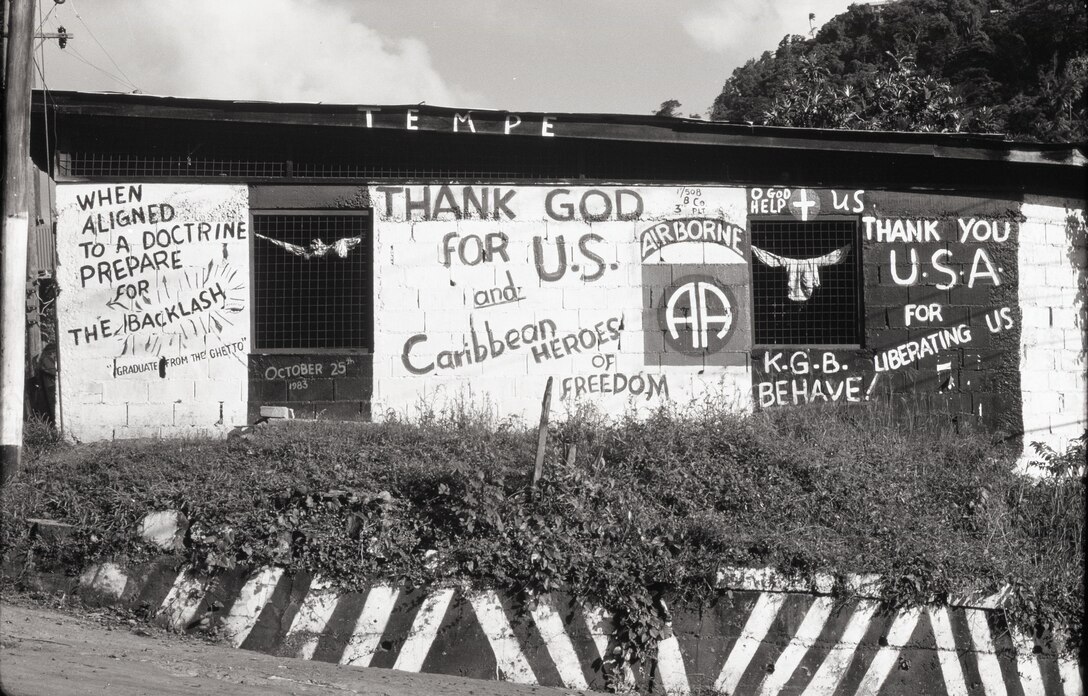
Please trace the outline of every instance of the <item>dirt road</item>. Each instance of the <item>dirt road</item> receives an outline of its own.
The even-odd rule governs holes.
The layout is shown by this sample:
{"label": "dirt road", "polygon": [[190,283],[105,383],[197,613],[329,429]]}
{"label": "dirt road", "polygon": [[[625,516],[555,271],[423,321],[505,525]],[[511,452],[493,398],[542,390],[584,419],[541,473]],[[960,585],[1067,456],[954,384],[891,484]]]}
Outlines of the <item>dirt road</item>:
{"label": "dirt road", "polygon": [[17,606],[6,602],[0,604],[0,686],[5,696],[83,696],[87,694],[107,694],[111,696],[221,694],[234,696],[325,695],[365,694],[375,696],[561,696],[577,693],[569,690],[526,686],[437,675],[405,673],[382,669],[359,669],[318,662],[276,657],[209,644],[196,639],[179,636],[137,622],[102,614],[90,618],[22,604]]}

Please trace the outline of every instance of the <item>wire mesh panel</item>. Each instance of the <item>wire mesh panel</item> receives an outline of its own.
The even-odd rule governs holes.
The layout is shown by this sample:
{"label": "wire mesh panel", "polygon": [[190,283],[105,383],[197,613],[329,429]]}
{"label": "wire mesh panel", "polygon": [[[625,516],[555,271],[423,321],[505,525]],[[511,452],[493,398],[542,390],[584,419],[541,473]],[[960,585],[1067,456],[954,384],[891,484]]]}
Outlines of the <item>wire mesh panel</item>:
{"label": "wire mesh panel", "polygon": [[[516,180],[622,179],[652,181],[690,181],[724,177],[729,169],[717,149],[697,145],[584,139],[532,138],[513,139],[493,134],[462,134],[315,126],[286,126],[181,120],[133,119],[134,123],[110,124],[91,118],[71,122],[64,131],[74,135],[58,144],[57,173],[61,177],[298,179],[315,180],[401,179]],[[80,133],[94,133],[93,140],[75,136]]]}
{"label": "wire mesh panel", "polygon": [[860,254],[857,224],[853,221],[751,221],[754,343],[768,345],[859,345],[861,332],[860,289]]}
{"label": "wire mesh panel", "polygon": [[254,333],[256,350],[291,349],[371,349],[372,315],[372,258],[369,217],[365,214],[253,214]]}
{"label": "wire mesh panel", "polygon": [[58,174],[76,177],[166,177],[208,177],[219,176],[261,178],[283,177],[286,173],[285,162],[199,157],[177,155],[169,156],[108,152],[77,152],[68,153],[58,161]]}

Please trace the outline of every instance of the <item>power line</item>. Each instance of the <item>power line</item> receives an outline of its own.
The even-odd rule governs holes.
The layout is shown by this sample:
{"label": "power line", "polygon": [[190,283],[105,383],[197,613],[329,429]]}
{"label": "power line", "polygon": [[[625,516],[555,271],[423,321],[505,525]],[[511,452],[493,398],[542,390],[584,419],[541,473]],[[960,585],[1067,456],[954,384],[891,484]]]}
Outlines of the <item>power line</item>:
{"label": "power line", "polygon": [[99,47],[107,57],[114,67],[124,78],[125,82],[136,91],[139,91],[138,86],[128,77],[109,52],[101,43],[73,5],[72,10],[76,17],[85,28],[92,39]]}
{"label": "power line", "polygon": [[[52,163],[52,153],[50,145],[49,110],[50,95],[46,77],[44,40],[39,44],[40,66],[35,60],[35,65],[41,78],[43,91],[43,130],[45,141],[47,174],[51,175],[46,180],[52,181],[53,168]],[[57,6],[55,2],[49,12],[40,21],[39,32]],[[41,7],[39,2],[38,11],[41,19]],[[49,196],[52,205],[52,192]],[[40,205],[40,200],[36,203]],[[52,212],[49,217],[52,218]]]}
{"label": "power line", "polygon": [[109,77],[115,81],[127,87],[131,87],[134,89],[138,89],[135,85],[119,77],[96,65],[88,60],[80,54],[78,50],[73,47],[69,47],[64,53]]}
{"label": "power line", "polygon": [[[38,64],[37,59],[35,59],[34,63],[42,82],[44,95],[43,104],[43,121],[45,125],[44,130],[47,154],[50,150],[50,132],[53,136],[54,141],[56,138],[56,125],[55,121],[50,125],[48,110],[48,106],[51,101],[43,67]],[[50,159],[50,174],[52,171],[52,164]]]}
{"label": "power line", "polygon": [[[94,64],[80,53],[74,46],[70,46],[62,53],[67,53],[77,60],[102,73],[122,85],[138,90],[137,86],[131,80],[123,79]],[[43,37],[38,42],[38,47],[41,57],[41,65],[35,59],[35,66],[42,80],[43,86],[46,90],[46,96],[48,96],[48,90],[45,80],[45,64],[44,45],[46,40],[52,37]],[[40,4],[38,5],[39,21],[37,32],[39,33],[60,3],[55,3],[48,13],[42,18]],[[106,55],[113,62],[109,54],[93,35],[90,29],[76,11],[76,16]]]}
{"label": "power line", "polygon": [[[41,62],[40,67],[35,60],[35,65],[42,80],[43,90],[46,90],[45,71],[44,38],[38,45]],[[36,33],[40,32],[46,21],[58,5],[54,4],[47,15],[42,19],[42,11],[40,1],[37,6],[40,21]]]}
{"label": "power line", "polygon": [[53,5],[44,18],[41,18],[41,7],[39,2],[38,8],[40,21],[35,33],[40,33],[45,23],[56,9],[58,5],[55,1]]}
{"label": "power line", "polygon": [[95,70],[103,74],[122,85],[135,88],[135,85],[112,73],[98,66],[83,56],[78,50],[73,48],[70,53],[71,56]]}
{"label": "power line", "polygon": [[[48,88],[45,75],[45,63],[44,40],[39,44],[40,66],[36,60],[35,65],[41,78],[43,91],[43,110],[44,130],[47,157],[49,157],[50,148],[48,126]],[[39,2],[38,11],[40,21],[38,29],[40,31],[45,22],[56,7],[55,3],[48,13],[43,19],[41,15],[41,6]],[[46,169],[50,168],[48,164]]]}

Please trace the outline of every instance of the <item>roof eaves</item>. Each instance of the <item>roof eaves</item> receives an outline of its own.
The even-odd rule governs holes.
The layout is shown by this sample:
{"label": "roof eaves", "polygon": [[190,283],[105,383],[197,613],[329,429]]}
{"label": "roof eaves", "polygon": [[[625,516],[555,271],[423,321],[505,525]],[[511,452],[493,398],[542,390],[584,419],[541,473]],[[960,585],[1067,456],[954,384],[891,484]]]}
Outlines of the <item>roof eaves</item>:
{"label": "roof eaves", "polygon": [[[515,113],[526,119],[547,117],[565,128],[553,137],[688,145],[818,151],[928,157],[939,159],[1006,161],[1011,163],[1088,167],[1085,144],[1045,144],[1018,142],[991,134],[929,133],[793,128],[644,115],[598,113],[512,112],[490,109],[460,109],[422,104],[364,105],[200,99],[113,92],[49,92],[50,101],[61,112],[92,116],[159,118],[338,127],[363,127],[368,110],[375,113],[412,109],[431,119],[469,113],[498,120]],[[375,121],[374,130],[405,130]],[[421,127],[420,131],[449,132],[435,127]],[[136,113],[125,113],[126,107],[139,107]],[[532,137],[518,133],[513,137]]]}

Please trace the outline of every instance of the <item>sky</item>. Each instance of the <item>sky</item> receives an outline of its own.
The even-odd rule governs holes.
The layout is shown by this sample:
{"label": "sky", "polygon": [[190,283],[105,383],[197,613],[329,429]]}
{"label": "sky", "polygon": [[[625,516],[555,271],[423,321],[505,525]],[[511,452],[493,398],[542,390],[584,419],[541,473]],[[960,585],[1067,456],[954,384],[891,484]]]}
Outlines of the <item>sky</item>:
{"label": "sky", "polygon": [[669,98],[680,100],[682,114],[704,117],[731,71],[767,50],[773,50],[785,34],[808,34],[810,12],[820,25],[848,8],[849,0],[433,0],[60,0],[39,0],[42,31],[52,32],[62,25],[73,37],[64,50],[53,40],[36,43],[35,57],[49,89],[126,92],[221,99],[362,104],[426,104],[451,107],[521,111],[650,114]]}

